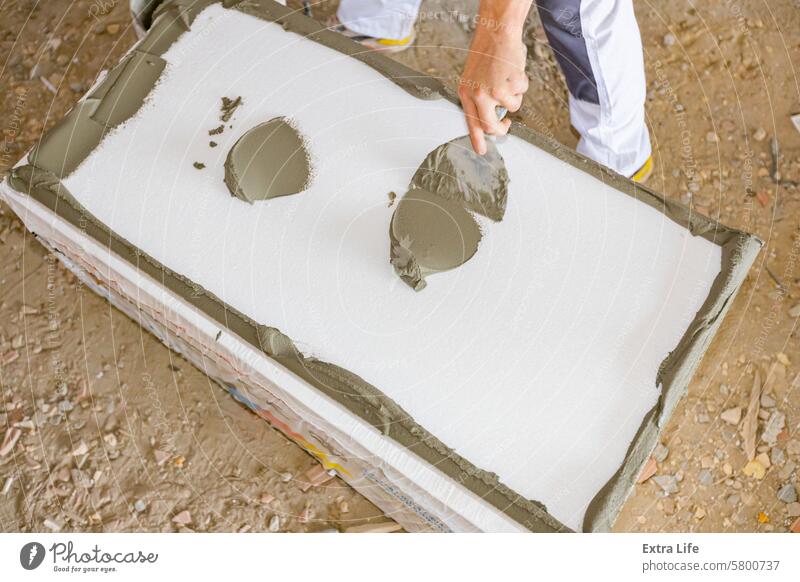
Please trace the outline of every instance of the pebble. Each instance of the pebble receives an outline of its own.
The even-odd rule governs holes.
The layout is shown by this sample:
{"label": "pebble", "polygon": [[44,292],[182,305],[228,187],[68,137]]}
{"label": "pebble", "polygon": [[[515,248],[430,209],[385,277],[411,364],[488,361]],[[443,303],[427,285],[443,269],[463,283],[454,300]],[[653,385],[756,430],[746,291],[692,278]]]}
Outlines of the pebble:
{"label": "pebble", "polygon": [[167,452],[160,450],[156,449],[154,452],[154,456],[156,461],[159,466],[164,464],[170,457],[171,455]]}
{"label": "pebble", "polygon": [[652,478],[651,480],[657,484],[663,491],[667,495],[678,492],[678,485],[677,478],[673,475],[659,475]]}
{"label": "pebble", "polygon": [[88,447],[84,441],[81,441],[72,451],[72,455],[77,457],[86,454],[88,451]]}
{"label": "pebble", "polygon": [[117,23],[111,23],[106,26],[106,32],[111,35],[116,35],[119,31],[121,26]]}
{"label": "pebble", "polygon": [[703,485],[709,485],[713,483],[713,476],[710,470],[704,468],[699,475],[699,482]]}
{"label": "pebble", "polygon": [[140,513],[144,511],[146,508],[146,503],[142,500],[137,500],[134,504],[134,508],[136,512]]}
{"label": "pebble", "polygon": [[766,469],[758,460],[754,460],[747,463],[743,469],[743,472],[746,476],[750,476],[758,480],[763,479],[766,473]]}
{"label": "pebble", "polygon": [[800,517],[800,502],[792,502],[787,505],[787,513],[789,517]]}
{"label": "pebble", "polygon": [[280,519],[278,515],[273,515],[270,519],[268,526],[268,530],[271,532],[278,532],[280,528]]}
{"label": "pebble", "polygon": [[710,143],[716,143],[718,140],[717,134],[714,132],[708,132],[706,135],[706,141]]}
{"label": "pebble", "polygon": [[776,406],[776,402],[774,398],[768,394],[764,393],[761,397],[761,406],[767,408],[772,408]]}
{"label": "pebble", "polygon": [[669,453],[669,448],[661,443],[658,443],[653,452],[653,456],[656,460],[656,461],[660,463],[664,461],[667,457]]}
{"label": "pebble", "polygon": [[657,470],[657,464],[655,459],[651,456],[642,468],[639,475],[637,479],[637,483],[641,484],[649,479],[656,474]]}
{"label": "pebble", "polygon": [[726,410],[720,414],[720,418],[725,422],[731,425],[738,425],[741,419],[741,415],[742,411],[740,407],[735,407]]}
{"label": "pebble", "polygon": [[795,488],[791,483],[787,483],[778,490],[777,496],[779,500],[785,503],[789,504],[797,502],[797,492]]}
{"label": "pebble", "polygon": [[294,475],[290,472],[285,472],[280,475],[280,477],[282,482],[286,483],[292,480],[293,476]]}
{"label": "pebble", "polygon": [[767,138],[767,133],[765,129],[762,127],[758,127],[753,133],[753,138],[754,140],[760,142]]}
{"label": "pebble", "polygon": [[48,519],[44,519],[43,525],[48,529],[54,532],[57,532],[61,530],[62,526],[61,524],[54,520]]}
{"label": "pebble", "polygon": [[694,516],[695,519],[699,521],[703,519],[706,515],[706,511],[701,507],[698,506],[695,511]]}
{"label": "pebble", "polygon": [[772,412],[762,434],[762,440],[771,446],[775,445],[778,435],[783,429],[785,425],[785,415],[781,412],[776,410]]}
{"label": "pebble", "polygon": [[179,513],[173,517],[172,521],[179,525],[187,525],[193,522],[189,510],[184,510]]}
{"label": "pebble", "polygon": [[798,304],[789,309],[789,313],[790,317],[796,317],[794,318],[800,317],[800,304]]}
{"label": "pebble", "polygon": [[669,33],[664,35],[662,39],[662,43],[664,47],[669,47],[674,46],[676,42],[676,37],[672,34]]}

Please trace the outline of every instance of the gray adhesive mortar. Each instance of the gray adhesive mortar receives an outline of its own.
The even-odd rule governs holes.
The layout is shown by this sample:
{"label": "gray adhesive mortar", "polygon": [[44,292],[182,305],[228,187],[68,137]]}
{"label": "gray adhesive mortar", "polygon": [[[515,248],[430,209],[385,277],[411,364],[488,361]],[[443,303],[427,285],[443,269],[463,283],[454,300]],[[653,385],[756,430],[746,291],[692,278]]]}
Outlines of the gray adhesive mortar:
{"label": "gray adhesive mortar", "polygon": [[[7,180],[14,190],[25,193],[111,250],[264,353],[481,498],[533,532],[571,531],[548,513],[542,504],[522,497],[499,481],[498,476],[480,469],[444,445],[378,389],[343,368],[302,355],[291,340],[277,329],[256,323],[199,286],[153,259],[112,231],[85,209],[60,182],[99,144],[111,118],[88,118],[77,105],[58,126],[46,133],[38,147],[30,154],[27,165],[15,166]],[[722,247],[721,269],[708,296],[676,348],[662,362],[655,382],[661,391],[658,403],[645,417],[619,469],[593,499],[585,516],[583,531],[608,531],[634,485],[638,474],[656,444],[659,433],[687,388],[687,384],[764,242],[753,235],[724,226],[619,175],[525,126],[513,123],[511,133],[660,212],[690,232]],[[420,99],[446,99],[458,105],[457,96],[438,82],[357,44],[295,11],[268,0],[223,1],[223,5],[281,25],[285,28],[365,63]],[[153,27],[132,52],[148,55],[154,64],[164,63],[160,57],[212,0],[174,0],[156,8]],[[125,60],[84,101],[97,100],[108,107],[119,101],[128,117],[134,114],[155,83],[152,68],[122,66]],[[64,150],[57,143],[68,125],[81,142],[81,147]],[[111,91],[128,83],[137,87],[137,91]]]}
{"label": "gray adhesive mortar", "polygon": [[233,196],[251,204],[256,201],[296,194],[306,189],[310,182],[310,173],[309,158],[303,139],[285,118],[276,118],[252,128],[242,135],[230,149],[225,162],[225,183]]}
{"label": "gray adhesive mortar", "polygon": [[399,277],[417,292],[426,287],[425,277],[430,274],[451,270],[463,264],[476,254],[481,238],[480,230],[470,212],[481,214],[495,221],[502,220],[506,209],[509,179],[505,163],[493,139],[487,139],[487,152],[482,156],[475,154],[468,136],[463,136],[439,146],[428,154],[412,178],[409,191],[401,200],[393,215],[390,227],[390,261]]}
{"label": "gray adhesive mortar", "polygon": [[411,189],[399,202],[390,223],[390,258],[396,273],[417,292],[426,286],[425,277],[430,274],[451,270],[463,264],[476,254],[481,237],[480,227],[461,201],[444,198],[423,189]]}

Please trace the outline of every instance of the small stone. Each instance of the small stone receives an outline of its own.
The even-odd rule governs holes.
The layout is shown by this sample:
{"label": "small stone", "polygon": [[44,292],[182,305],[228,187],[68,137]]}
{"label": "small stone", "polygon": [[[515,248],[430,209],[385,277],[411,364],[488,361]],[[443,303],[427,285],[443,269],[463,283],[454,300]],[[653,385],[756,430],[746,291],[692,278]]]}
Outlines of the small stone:
{"label": "small stone", "polygon": [[767,133],[765,129],[762,127],[758,127],[753,133],[753,139],[758,142],[760,142],[767,138]]}
{"label": "small stone", "polygon": [[663,512],[667,515],[673,515],[675,511],[676,507],[674,499],[669,498],[665,498],[662,502],[662,506]]}
{"label": "small stone", "polygon": [[293,479],[293,474],[290,472],[285,472],[280,475],[281,482],[287,483]]}
{"label": "small stone", "polygon": [[194,162],[193,165],[196,169],[201,170],[205,168],[206,167],[205,164],[204,164],[200,162]]}
{"label": "small stone", "polygon": [[792,114],[790,118],[795,128],[799,133],[800,131],[800,113]]}
{"label": "small stone", "polygon": [[140,513],[144,511],[146,508],[146,503],[142,500],[137,500],[134,504],[134,508],[136,512]]}
{"label": "small stone", "polygon": [[159,466],[163,465],[171,456],[170,453],[158,449],[154,449],[154,456],[156,461]]}
{"label": "small stone", "polygon": [[193,522],[189,511],[185,509],[172,518],[173,523],[180,525],[187,525]]}
{"label": "small stone", "polygon": [[340,513],[345,514],[349,512],[349,503],[345,500],[343,500],[339,502],[338,507]]}
{"label": "small stone", "polygon": [[792,484],[788,483],[781,487],[778,491],[777,496],[779,500],[787,504],[789,504],[797,502],[797,492],[795,487]]}
{"label": "small stone", "polygon": [[773,408],[776,406],[776,402],[774,398],[768,394],[764,393],[761,396],[761,406],[765,408]]}
{"label": "small stone", "polygon": [[777,441],[778,435],[783,429],[785,425],[785,415],[781,412],[776,410],[770,415],[761,437],[764,442],[771,446],[775,445]]}
{"label": "small stone", "polygon": [[717,134],[714,132],[708,132],[706,135],[706,141],[710,143],[716,143],[718,140]]}
{"label": "small stone", "polygon": [[658,463],[662,463],[667,457],[669,453],[668,447],[659,442],[656,446],[653,452],[653,456]]}
{"label": "small stone", "polygon": [[766,473],[766,469],[758,460],[754,460],[747,463],[743,469],[743,473],[747,476],[749,476],[759,480],[763,479]]}
{"label": "small stone", "polygon": [[272,502],[275,498],[274,496],[268,493],[263,493],[260,498],[260,502],[264,504],[268,504]]}
{"label": "small stone", "polygon": [[701,507],[698,506],[695,511],[694,516],[695,519],[699,521],[703,519],[706,515],[706,511]]}
{"label": "small stone", "polygon": [[72,455],[78,457],[76,456],[81,456],[87,453],[88,451],[88,447],[84,441],[81,441],[78,446],[75,447],[72,452]]}
{"label": "small stone", "polygon": [[668,495],[674,493],[678,492],[678,483],[676,477],[673,475],[660,475],[652,478],[652,481],[656,483],[660,487],[664,493]]}
{"label": "small stone", "polygon": [[794,318],[800,317],[800,304],[798,304],[793,307],[789,309],[789,315],[792,317],[796,317]]}
{"label": "small stone", "polygon": [[106,26],[106,32],[111,35],[115,35],[119,32],[121,27],[120,24],[116,23],[111,23]]}
{"label": "small stone", "polygon": [[641,515],[637,517],[637,522],[642,525],[646,523],[647,520],[645,516],[643,515]]}
{"label": "small stone", "polygon": [[183,456],[179,456],[174,459],[173,463],[175,467],[179,468],[183,468],[184,464],[185,466],[186,458]]}
{"label": "small stone", "polygon": [[729,476],[732,475],[733,469],[731,465],[732,464],[725,462],[727,463],[724,463],[722,468],[725,475]]}
{"label": "small stone", "polygon": [[713,475],[709,469],[703,469],[700,473],[698,479],[701,485],[705,485],[705,486],[709,485],[713,483]]}
{"label": "small stone", "polygon": [[637,483],[641,484],[645,482],[657,473],[657,465],[656,461],[654,457],[650,457],[642,468],[637,480]]}
{"label": "small stone", "polygon": [[672,46],[676,44],[676,39],[674,35],[669,33],[663,36],[662,41],[662,45],[667,48]]}
{"label": "small stone", "polygon": [[770,460],[772,465],[778,465],[782,464],[785,460],[785,455],[783,449],[775,447],[770,450]]}
{"label": "small stone", "polygon": [[778,362],[784,366],[788,367],[791,366],[791,362],[786,354],[782,352],[780,352],[776,354],[776,358]]}
{"label": "small stone", "polygon": [[268,530],[271,532],[278,532],[280,528],[280,519],[278,515],[273,515],[270,519],[268,526]]}
{"label": "small stone", "polygon": [[738,425],[741,419],[741,415],[742,411],[740,407],[735,407],[726,410],[720,414],[720,418],[725,422],[731,425]]}
{"label": "small stone", "polygon": [[114,448],[117,446],[118,442],[116,436],[112,433],[108,433],[103,436],[104,443],[105,442],[109,447]]}
{"label": "small stone", "polygon": [[757,455],[755,459],[766,469],[770,468],[771,464],[769,457],[766,452],[762,452]]}
{"label": "small stone", "polygon": [[57,521],[49,519],[44,519],[43,525],[48,529],[54,532],[58,532],[62,529],[62,525]]}
{"label": "small stone", "polygon": [[792,502],[787,505],[787,513],[789,517],[796,517],[800,516],[800,502]]}

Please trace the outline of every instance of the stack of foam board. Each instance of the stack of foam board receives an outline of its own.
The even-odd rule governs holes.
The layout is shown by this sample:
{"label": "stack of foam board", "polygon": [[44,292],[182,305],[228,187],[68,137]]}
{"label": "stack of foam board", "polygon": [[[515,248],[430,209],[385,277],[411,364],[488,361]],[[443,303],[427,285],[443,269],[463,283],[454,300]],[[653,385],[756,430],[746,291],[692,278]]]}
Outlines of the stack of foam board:
{"label": "stack of foam board", "polygon": [[[456,270],[434,275],[419,294],[401,282],[389,262],[390,192],[402,193],[427,152],[467,131],[456,99],[437,82],[370,52],[282,6],[268,1],[217,3],[185,0],[159,7],[150,32],[108,73],[2,184],[3,196],[34,233],[91,287],[193,362],[411,531],[595,531],[609,528],[759,249],[761,241],[699,215],[613,173],[517,124],[498,144],[510,177],[506,212],[500,223],[477,217],[483,235],[476,256]],[[304,138],[313,175],[307,189],[295,195],[249,203],[230,195],[224,180],[227,152],[247,130],[276,117],[287,118]],[[220,122],[221,97],[242,101],[226,122]]]}

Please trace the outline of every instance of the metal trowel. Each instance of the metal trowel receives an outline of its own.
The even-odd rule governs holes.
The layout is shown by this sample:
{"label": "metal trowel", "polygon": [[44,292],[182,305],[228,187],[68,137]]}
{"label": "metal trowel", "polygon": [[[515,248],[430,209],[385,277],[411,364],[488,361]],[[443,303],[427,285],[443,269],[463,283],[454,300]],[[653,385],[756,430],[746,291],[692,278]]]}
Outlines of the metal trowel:
{"label": "metal trowel", "polygon": [[[469,136],[465,135],[439,146],[428,154],[411,180],[411,187],[434,193],[446,199],[462,202],[466,208],[496,221],[502,220],[505,212],[509,180],[504,161],[498,150],[493,136],[488,136],[486,155],[480,156],[474,152]],[[496,110],[499,120],[503,119],[507,113],[506,109],[498,106]]]}

